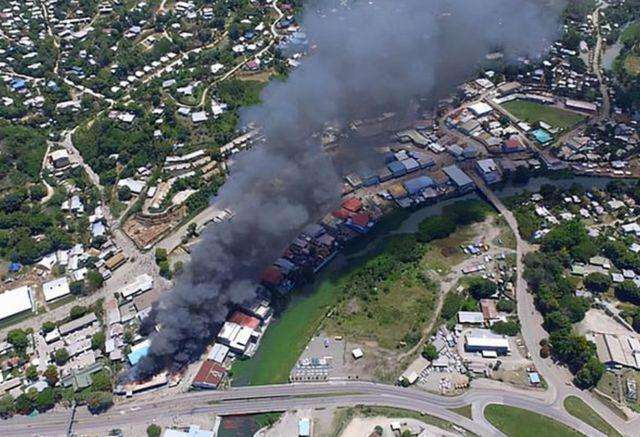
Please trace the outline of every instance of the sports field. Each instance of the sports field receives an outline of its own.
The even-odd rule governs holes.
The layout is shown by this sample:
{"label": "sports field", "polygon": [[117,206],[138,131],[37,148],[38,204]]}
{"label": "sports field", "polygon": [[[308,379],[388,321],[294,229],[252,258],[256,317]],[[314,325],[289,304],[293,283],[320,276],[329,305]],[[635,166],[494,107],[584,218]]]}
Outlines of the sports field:
{"label": "sports field", "polygon": [[507,111],[517,118],[530,124],[534,124],[541,121],[545,122],[554,127],[564,130],[570,129],[571,127],[584,120],[586,116],[551,106],[541,104],[522,100],[513,100],[502,105]]}

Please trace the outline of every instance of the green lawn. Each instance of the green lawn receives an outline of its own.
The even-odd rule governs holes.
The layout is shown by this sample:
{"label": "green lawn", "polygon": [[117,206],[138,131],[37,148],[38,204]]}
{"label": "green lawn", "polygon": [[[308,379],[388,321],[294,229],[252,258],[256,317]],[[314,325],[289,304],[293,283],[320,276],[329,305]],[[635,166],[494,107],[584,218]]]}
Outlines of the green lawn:
{"label": "green lawn", "polygon": [[250,360],[236,360],[232,367],[233,385],[257,385],[287,382],[291,370],[313,334],[329,310],[334,306],[336,301],[337,289],[333,283],[327,280],[320,285],[319,289],[312,294],[292,304],[283,312],[278,321],[269,327],[262,340],[258,354]]}
{"label": "green lawn", "polygon": [[618,432],[598,415],[594,410],[581,399],[575,396],[568,396],[564,401],[564,407],[570,414],[608,436],[622,437],[622,435]]}
{"label": "green lawn", "polygon": [[584,120],[585,116],[572,112],[550,106],[522,100],[513,100],[502,105],[506,110],[519,119],[527,122],[533,124],[540,121],[544,121],[554,127],[565,130]]}
{"label": "green lawn", "polygon": [[539,437],[544,435],[556,437],[573,437],[582,436],[582,434],[554,420],[530,411],[510,406],[494,404],[490,404],[485,408],[484,413],[486,419],[493,425],[509,437]]}

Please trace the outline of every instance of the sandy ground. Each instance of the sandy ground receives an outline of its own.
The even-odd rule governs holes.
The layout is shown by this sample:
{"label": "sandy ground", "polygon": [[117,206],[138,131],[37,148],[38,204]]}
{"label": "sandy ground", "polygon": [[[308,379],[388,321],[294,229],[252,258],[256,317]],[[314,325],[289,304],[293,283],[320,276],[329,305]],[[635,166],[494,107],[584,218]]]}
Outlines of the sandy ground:
{"label": "sandy ground", "polygon": [[585,314],[585,319],[578,324],[577,327],[578,332],[584,334],[590,332],[597,332],[615,334],[630,334],[630,331],[610,317],[603,311],[599,309],[591,309]]}
{"label": "sandy ground", "polygon": [[376,426],[381,426],[383,429],[383,437],[394,437],[396,436],[391,429],[391,423],[395,422],[418,429],[422,429],[427,431],[426,436],[435,437],[446,436],[446,437],[458,435],[440,429],[431,425],[429,425],[414,419],[404,419],[380,417],[372,417],[368,418],[358,417],[354,417],[339,437],[368,437],[373,431]]}
{"label": "sandy ground", "polygon": [[284,414],[279,421],[267,430],[262,430],[253,437],[271,437],[294,436],[298,436],[298,424],[301,419],[308,418],[312,420],[312,426],[311,431],[313,436],[326,436],[331,434],[333,423],[334,410],[330,409],[324,410],[305,410],[289,411]]}

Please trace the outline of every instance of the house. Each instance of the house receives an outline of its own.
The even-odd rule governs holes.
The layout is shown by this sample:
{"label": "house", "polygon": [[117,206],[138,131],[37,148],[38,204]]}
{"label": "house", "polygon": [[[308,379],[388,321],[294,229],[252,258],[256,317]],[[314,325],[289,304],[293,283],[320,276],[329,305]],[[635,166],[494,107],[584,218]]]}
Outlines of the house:
{"label": "house", "polygon": [[496,307],[495,301],[491,299],[480,299],[481,310],[483,315],[483,317],[486,323],[490,324],[495,321],[499,320],[499,316],[498,311]]}
{"label": "house", "polygon": [[217,389],[224,378],[226,376],[227,370],[219,364],[217,362],[207,359],[202,364],[192,383],[194,387],[206,389]]}
{"label": "house", "polygon": [[522,142],[520,138],[516,135],[511,135],[502,145],[502,151],[505,153],[516,153],[525,151],[527,148]]}
{"label": "house", "polygon": [[53,165],[56,169],[60,169],[65,167],[69,165],[70,163],[69,157],[68,153],[66,149],[59,149],[50,153],[49,157]]}
{"label": "house", "polygon": [[484,322],[483,312],[462,311],[458,311],[458,322],[462,324],[475,324],[482,325]]}
{"label": "house", "polygon": [[66,277],[61,277],[48,282],[43,284],[43,293],[47,302],[51,301],[70,294],[70,290],[68,281]]}
{"label": "house", "polygon": [[487,184],[493,184],[499,182],[502,178],[501,173],[497,165],[493,159],[483,159],[477,161],[475,166],[477,172],[483,179]]}

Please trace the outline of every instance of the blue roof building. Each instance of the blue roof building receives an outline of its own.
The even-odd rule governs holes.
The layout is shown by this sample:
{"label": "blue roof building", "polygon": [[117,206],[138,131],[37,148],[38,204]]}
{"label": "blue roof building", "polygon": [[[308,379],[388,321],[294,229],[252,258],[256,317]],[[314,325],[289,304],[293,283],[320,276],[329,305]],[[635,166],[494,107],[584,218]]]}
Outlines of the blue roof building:
{"label": "blue roof building", "polygon": [[419,193],[426,188],[435,186],[434,181],[430,177],[426,176],[421,176],[414,178],[404,182],[403,184],[409,195],[414,195]]}
{"label": "blue roof building", "polygon": [[395,161],[388,164],[387,167],[390,171],[394,177],[396,177],[403,176],[407,171],[406,167],[400,162],[399,161]]}
{"label": "blue roof building", "polygon": [[452,165],[443,168],[444,173],[451,179],[456,187],[461,191],[471,190],[471,189],[475,188],[475,185],[471,178],[456,165]]}

